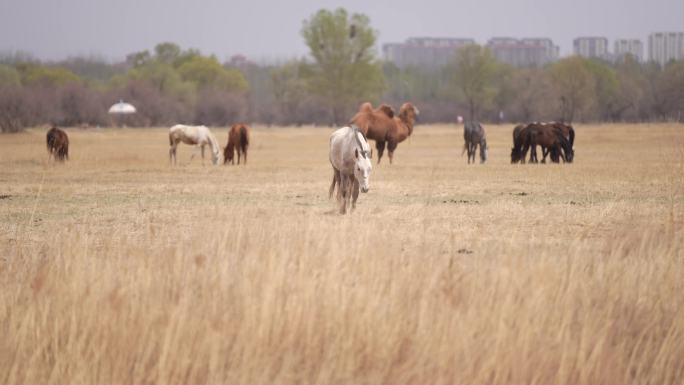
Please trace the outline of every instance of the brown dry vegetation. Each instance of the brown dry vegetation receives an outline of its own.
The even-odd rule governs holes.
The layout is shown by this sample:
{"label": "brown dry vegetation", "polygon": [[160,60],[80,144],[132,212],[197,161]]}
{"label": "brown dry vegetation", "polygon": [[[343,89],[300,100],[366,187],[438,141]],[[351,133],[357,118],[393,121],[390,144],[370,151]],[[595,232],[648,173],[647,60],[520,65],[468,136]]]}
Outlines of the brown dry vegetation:
{"label": "brown dry vegetation", "polygon": [[[413,136],[396,151],[395,165],[374,167],[370,192],[361,196],[356,213],[338,216],[326,195],[332,174],[327,158],[328,129],[254,129],[247,167],[204,167],[198,163],[169,168],[166,130],[70,130],[70,162],[47,166],[43,130],[0,136],[0,381],[5,384],[679,384],[684,379],[684,166],[684,126],[678,125],[577,126],[576,161],[573,165],[509,165],[511,126],[487,126],[491,160],[485,165],[467,165],[462,153],[462,127],[418,125]],[[179,160],[187,163],[190,147],[179,148]],[[222,144],[228,132],[214,129]]]}

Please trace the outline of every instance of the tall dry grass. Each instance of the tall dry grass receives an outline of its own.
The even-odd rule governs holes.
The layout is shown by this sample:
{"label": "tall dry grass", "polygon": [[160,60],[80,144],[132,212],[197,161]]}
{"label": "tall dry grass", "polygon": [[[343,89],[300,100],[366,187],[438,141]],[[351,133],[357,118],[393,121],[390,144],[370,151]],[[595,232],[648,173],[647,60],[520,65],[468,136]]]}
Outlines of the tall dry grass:
{"label": "tall dry grass", "polygon": [[[680,384],[684,376],[684,234],[682,226],[682,164],[677,147],[684,135],[679,126],[585,127],[578,135],[578,163],[571,166],[510,166],[504,155],[510,130],[490,128],[491,164],[465,167],[454,128],[426,128],[397,150],[398,165],[375,167],[371,193],[362,196],[355,214],[339,217],[326,197],[330,166],[317,160],[325,154],[326,133],[313,129],[281,131],[257,130],[249,166],[242,168],[165,167],[164,144],[155,142],[162,131],[95,133],[73,132],[74,161],[62,168],[33,163],[44,151],[36,133],[1,138],[4,191],[0,251],[0,384],[581,384]],[[610,138],[623,132],[639,134],[641,140]],[[118,137],[126,145],[113,152],[110,140]],[[654,156],[643,143],[660,150]],[[615,159],[622,151],[635,156]]]}

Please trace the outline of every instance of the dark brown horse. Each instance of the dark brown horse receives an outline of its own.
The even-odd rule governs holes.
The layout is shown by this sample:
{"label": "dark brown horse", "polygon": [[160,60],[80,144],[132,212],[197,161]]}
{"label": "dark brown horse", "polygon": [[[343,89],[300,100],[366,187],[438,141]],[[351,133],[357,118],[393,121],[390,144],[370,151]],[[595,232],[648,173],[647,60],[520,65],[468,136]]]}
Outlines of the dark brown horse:
{"label": "dark brown horse", "polygon": [[237,152],[237,163],[239,166],[241,154],[244,158],[244,164],[247,164],[247,151],[249,144],[249,127],[245,124],[240,123],[232,126],[229,131],[228,142],[224,150],[224,165],[230,161],[232,165],[235,163],[234,156],[236,150]]}
{"label": "dark brown horse", "polygon": [[[559,158],[566,162],[572,162],[574,154],[570,142],[563,132],[562,128],[553,124],[537,123],[531,123],[524,126],[515,126],[513,136],[514,145],[511,152],[511,162],[514,163],[520,162],[524,163],[527,152],[531,147],[530,162],[537,163],[538,161],[536,150],[537,145],[541,146],[543,153],[548,154],[550,153],[552,162],[559,163]],[[541,161],[545,163],[545,156]]]}
{"label": "dark brown horse", "polygon": [[350,124],[357,126],[366,138],[375,140],[378,153],[378,162],[379,164],[385,148],[387,144],[389,158],[391,164],[393,160],[393,154],[399,143],[403,141],[412,134],[416,118],[419,113],[418,109],[410,103],[404,103],[396,116],[394,111],[390,106],[383,104],[379,108],[374,110],[370,103],[363,103],[360,107],[359,111],[351,120]]}
{"label": "dark brown horse", "polygon": [[523,130],[527,127],[525,124],[521,124],[514,127],[513,134],[513,146],[511,150],[511,163],[519,163],[517,162],[525,163],[525,159],[522,155],[522,150],[524,146],[524,142],[522,134]]}
{"label": "dark brown horse", "polygon": [[[575,135],[574,129],[571,125],[559,122],[552,122],[546,124],[550,125],[560,130],[563,136],[567,139],[571,153],[569,156],[566,153],[566,159],[570,157],[570,163],[574,157],[574,148],[573,150]],[[545,163],[546,156],[550,153],[550,150],[545,148],[542,150],[543,156],[542,163]]]}
{"label": "dark brown horse", "polygon": [[49,154],[49,158],[53,156],[56,161],[62,162],[69,159],[68,153],[69,145],[69,141],[68,136],[65,131],[54,126],[47,132],[46,138],[47,142],[47,149]]}

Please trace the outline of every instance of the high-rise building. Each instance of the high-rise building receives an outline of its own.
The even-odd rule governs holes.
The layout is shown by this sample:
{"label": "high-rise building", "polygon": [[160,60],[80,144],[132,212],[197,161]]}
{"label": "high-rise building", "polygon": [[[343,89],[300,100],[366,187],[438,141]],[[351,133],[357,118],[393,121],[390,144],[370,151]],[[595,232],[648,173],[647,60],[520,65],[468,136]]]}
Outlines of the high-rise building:
{"label": "high-rise building", "polygon": [[487,46],[498,61],[517,67],[538,67],[557,60],[559,51],[558,46],[554,45],[551,39],[545,38],[527,38],[519,40],[514,38],[504,37],[500,38],[493,38],[489,40]]}
{"label": "high-rise building", "polygon": [[587,58],[609,59],[608,44],[608,39],[604,37],[580,37],[573,40],[574,54]]}
{"label": "high-rise building", "polygon": [[617,39],[614,43],[614,56],[617,60],[621,59],[626,55],[630,55],[638,61],[641,62],[643,59],[643,44],[640,40],[636,39]]}
{"label": "high-rise building", "polygon": [[657,62],[662,65],[666,64],[670,61],[684,59],[684,32],[660,32],[650,34],[648,40],[648,46],[649,60]]}
{"label": "high-rise building", "polygon": [[420,67],[434,69],[440,68],[445,66],[452,60],[458,49],[475,44],[474,39],[460,38],[414,38],[407,39],[405,43],[389,43],[383,45],[383,54],[385,60],[393,63],[400,68],[413,67]]}

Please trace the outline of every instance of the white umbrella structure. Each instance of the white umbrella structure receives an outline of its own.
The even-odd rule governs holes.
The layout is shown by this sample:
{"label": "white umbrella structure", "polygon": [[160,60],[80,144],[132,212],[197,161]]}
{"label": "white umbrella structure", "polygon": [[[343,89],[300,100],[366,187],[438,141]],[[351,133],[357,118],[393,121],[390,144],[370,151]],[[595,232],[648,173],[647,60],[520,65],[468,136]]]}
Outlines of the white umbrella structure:
{"label": "white umbrella structure", "polygon": [[137,112],[136,108],[132,105],[128,103],[122,102],[124,101],[119,101],[119,102],[111,106],[108,112],[111,114],[118,114],[123,115],[132,114]]}
{"label": "white umbrella structure", "polygon": [[114,115],[117,115],[118,125],[121,126],[125,126],[125,116],[133,114],[137,112],[136,108],[132,105],[128,103],[123,102],[121,99],[119,102],[111,106],[107,113]]}

